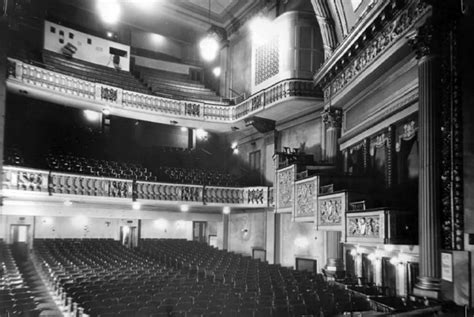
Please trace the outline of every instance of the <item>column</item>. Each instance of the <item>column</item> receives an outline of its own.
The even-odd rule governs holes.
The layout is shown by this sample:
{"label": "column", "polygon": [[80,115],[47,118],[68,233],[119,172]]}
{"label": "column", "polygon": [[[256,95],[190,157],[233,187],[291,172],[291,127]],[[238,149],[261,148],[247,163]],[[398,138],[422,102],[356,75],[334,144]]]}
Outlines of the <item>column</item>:
{"label": "column", "polygon": [[439,180],[440,176],[440,146],[439,142],[440,128],[439,115],[440,111],[440,89],[439,58],[434,51],[436,35],[432,24],[430,22],[419,28],[416,35],[409,41],[417,54],[418,64],[419,96],[419,190],[419,212],[418,216],[419,228],[420,274],[415,290],[416,295],[437,298],[440,286],[440,206]]}
{"label": "column", "polygon": [[227,214],[223,214],[222,218],[223,224],[223,250],[228,250],[229,229],[229,215]]}
{"label": "column", "polygon": [[341,244],[341,240],[342,232],[338,231],[326,231],[326,247],[327,263],[325,268],[328,273],[338,276],[342,275],[344,270],[343,255],[343,249]]}
{"label": "column", "polygon": [[[8,39],[9,37],[8,18],[5,16],[0,16],[0,43],[2,43],[0,46],[0,175],[3,168],[4,148],[4,129],[5,121],[6,99],[6,95],[7,91],[6,86],[6,79],[8,66],[7,55],[7,49],[9,41]],[[2,204],[1,197],[0,198],[0,206]]]}
{"label": "column", "polygon": [[337,163],[339,147],[338,141],[340,136],[342,123],[342,109],[333,107],[329,107],[322,112],[322,120],[324,124],[326,129],[325,148],[325,158],[328,162],[333,164]]}

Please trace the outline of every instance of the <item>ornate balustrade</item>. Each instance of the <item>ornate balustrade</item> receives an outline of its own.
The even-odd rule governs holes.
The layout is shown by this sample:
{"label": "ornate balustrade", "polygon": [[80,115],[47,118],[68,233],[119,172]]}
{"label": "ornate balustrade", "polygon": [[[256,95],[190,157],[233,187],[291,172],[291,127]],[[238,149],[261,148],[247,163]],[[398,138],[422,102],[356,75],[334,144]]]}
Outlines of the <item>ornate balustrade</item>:
{"label": "ornate balustrade", "polygon": [[312,80],[294,79],[283,80],[251,96],[239,104],[231,106],[182,100],[178,100],[140,93],[85,80],[62,74],[34,65],[29,64],[15,59],[8,59],[8,82],[16,82],[61,94],[67,97],[76,97],[101,104],[105,103],[113,108],[140,111],[158,115],[164,115],[208,121],[230,123],[240,120],[249,115],[262,110],[291,97],[310,97],[314,98],[321,97],[321,93],[313,89]]}
{"label": "ornate balustrade", "polygon": [[87,196],[94,196],[118,198],[132,198],[133,190],[133,182],[130,180],[115,179],[71,174],[52,172],[50,174],[48,187],[50,195],[57,194],[65,194]]}
{"label": "ornate balustrade", "polygon": [[268,187],[247,187],[241,188],[161,183],[109,178],[55,172],[8,166],[3,167],[3,192],[11,194],[29,192],[38,192],[46,196],[65,195],[71,195],[97,197],[116,198],[129,200],[146,201],[147,204],[173,202],[198,203],[208,205],[236,206],[250,208],[263,208],[268,207]]}
{"label": "ornate balustrade", "polygon": [[18,169],[20,168],[7,167],[5,166],[3,170],[3,176],[2,181],[3,189],[10,190],[30,191],[35,192],[43,192],[47,193],[49,188],[49,172],[47,171],[31,169],[24,168]]}
{"label": "ornate balustrade", "polygon": [[346,228],[345,232],[346,236],[347,243],[374,243],[397,244],[418,244],[416,213],[404,211],[388,209],[376,209],[378,210],[346,212]]}

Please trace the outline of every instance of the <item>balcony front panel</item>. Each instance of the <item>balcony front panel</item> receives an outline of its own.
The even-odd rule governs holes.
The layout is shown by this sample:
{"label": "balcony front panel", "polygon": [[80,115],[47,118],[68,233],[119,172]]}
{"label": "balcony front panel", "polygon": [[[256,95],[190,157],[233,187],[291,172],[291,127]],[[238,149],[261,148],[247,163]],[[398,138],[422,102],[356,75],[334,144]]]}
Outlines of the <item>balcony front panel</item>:
{"label": "balcony front panel", "polygon": [[299,222],[314,222],[314,219],[317,208],[318,196],[319,188],[319,184],[320,176],[315,176],[313,177],[301,180],[295,182],[295,204],[294,208],[293,217],[294,221]]}
{"label": "balcony front panel", "polygon": [[388,209],[380,209],[378,210],[346,212],[346,240],[348,243],[383,244],[410,244],[414,245],[418,243],[417,230],[417,217],[411,212]]}
{"label": "balcony front panel", "polygon": [[339,231],[344,232],[345,219],[345,213],[347,209],[348,203],[348,194],[345,190],[341,192],[338,192],[324,195],[318,197],[317,209],[316,214],[316,222],[318,230],[322,230]]}
{"label": "balcony front panel", "polygon": [[73,174],[9,166],[3,166],[3,196],[27,200],[31,197],[36,196],[77,199],[86,202],[94,203],[100,201],[109,201],[129,203],[136,201],[146,205],[164,205],[168,204],[175,205],[181,203],[194,205],[225,206],[240,208],[267,208],[269,204],[269,187],[225,187],[151,182]]}
{"label": "balcony front panel", "polygon": [[276,207],[275,211],[278,213],[284,213],[288,212],[291,213],[293,212],[294,204],[295,188],[294,184],[296,173],[296,165],[292,165],[287,167],[280,169],[276,171],[276,190],[275,195]]}
{"label": "balcony front panel", "polygon": [[[53,102],[63,102],[67,100],[76,100],[71,105],[94,108],[99,111],[108,106],[113,113],[134,117],[146,115],[149,120],[169,124],[169,118],[184,119],[189,125],[193,122],[202,128],[202,122],[208,122],[210,126],[226,131],[230,128],[226,124],[234,124],[251,115],[261,112],[285,101],[293,101],[297,98],[301,98],[301,104],[313,107],[317,100],[322,101],[321,94],[313,88],[312,81],[303,79],[286,79],[276,83],[262,90],[236,105],[223,105],[222,103],[202,102],[187,100],[179,100],[140,93],[77,78],[14,59],[8,59],[8,74],[7,83],[10,89],[22,93],[27,93],[38,98],[43,98]],[[303,108],[293,107],[287,111],[299,112]]]}

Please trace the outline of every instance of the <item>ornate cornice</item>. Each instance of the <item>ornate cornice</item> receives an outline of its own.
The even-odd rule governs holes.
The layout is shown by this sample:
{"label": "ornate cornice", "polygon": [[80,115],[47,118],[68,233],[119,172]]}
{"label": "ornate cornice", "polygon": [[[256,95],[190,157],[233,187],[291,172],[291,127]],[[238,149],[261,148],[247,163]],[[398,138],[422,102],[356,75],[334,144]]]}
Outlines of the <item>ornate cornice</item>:
{"label": "ornate cornice", "polygon": [[[423,16],[429,12],[430,7],[423,0],[409,1],[397,1],[393,0],[389,2],[384,2],[385,5],[374,11],[375,16],[370,20],[366,26],[353,36],[349,36],[345,43],[338,48],[331,59],[324,64],[314,77],[314,83],[324,88],[324,94],[326,99],[342,90],[346,86],[369,66],[393,44],[402,38]],[[355,34],[354,30],[351,34]]]}
{"label": "ornate cornice", "polygon": [[342,125],[342,109],[333,107],[331,107],[324,110],[321,115],[323,121],[327,128],[328,127],[334,128],[338,128],[340,129]]}

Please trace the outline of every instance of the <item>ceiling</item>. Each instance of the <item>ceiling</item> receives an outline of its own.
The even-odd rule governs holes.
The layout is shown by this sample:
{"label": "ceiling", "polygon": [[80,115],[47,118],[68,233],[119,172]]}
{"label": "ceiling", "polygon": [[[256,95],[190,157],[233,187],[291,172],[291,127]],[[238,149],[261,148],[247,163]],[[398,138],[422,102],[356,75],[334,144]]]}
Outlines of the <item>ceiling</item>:
{"label": "ceiling", "polygon": [[[143,5],[146,0],[118,0],[122,7],[121,22],[126,25],[149,32],[152,32],[171,37],[177,40],[189,43],[193,43],[213,25],[223,28],[227,28],[241,19],[254,9],[261,7],[266,3],[266,0],[188,0],[148,0],[147,4]],[[49,10],[54,10],[59,11],[59,7],[71,7],[87,11],[96,14],[96,0],[83,0],[79,1],[59,0],[45,0],[44,3]],[[209,14],[209,2],[211,10]]]}

